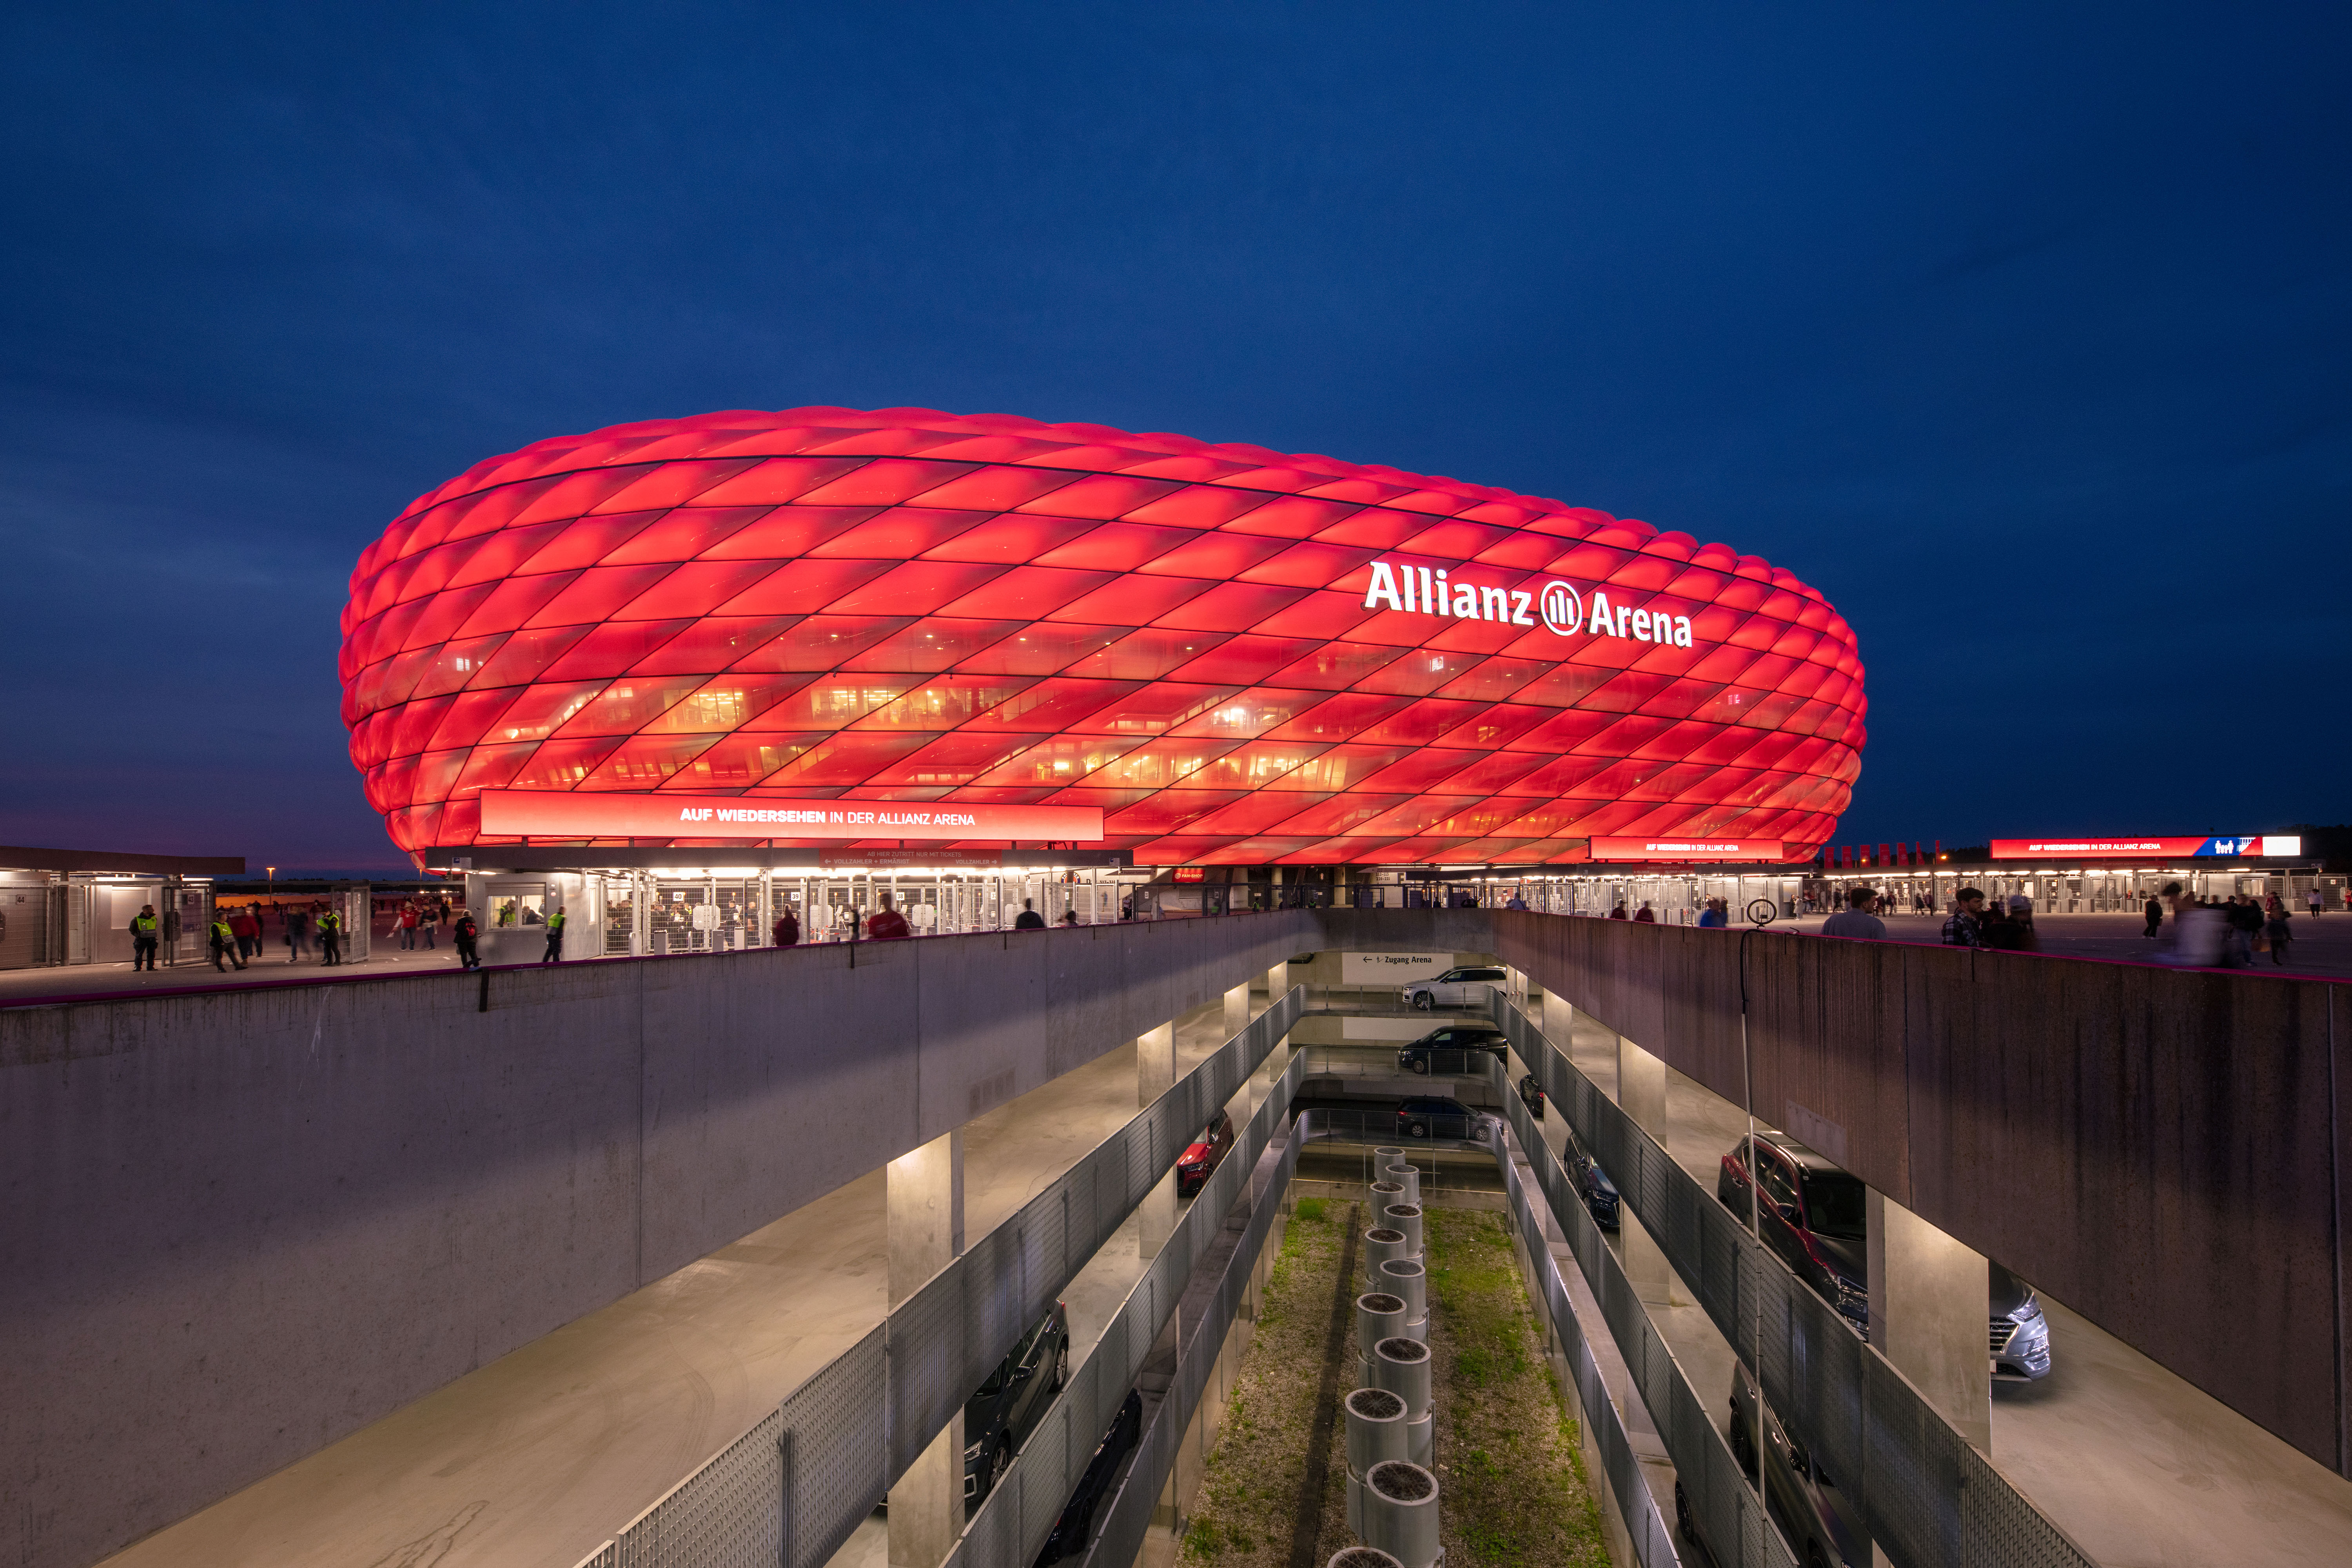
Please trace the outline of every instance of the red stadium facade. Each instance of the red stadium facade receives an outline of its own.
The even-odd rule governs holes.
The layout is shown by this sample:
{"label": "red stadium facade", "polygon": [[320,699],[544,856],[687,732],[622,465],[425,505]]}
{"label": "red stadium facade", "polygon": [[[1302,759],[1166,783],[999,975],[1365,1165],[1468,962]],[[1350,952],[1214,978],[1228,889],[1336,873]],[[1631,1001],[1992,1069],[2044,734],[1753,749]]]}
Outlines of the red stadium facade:
{"label": "red stadium facade", "polygon": [[760,847],[1005,846],[976,825],[1016,823],[1160,864],[1567,864],[1589,861],[1592,839],[1770,843],[1802,860],[1829,837],[1858,773],[1865,706],[1854,636],[1817,591],[1759,559],[1596,511],[1386,468],[1012,417],[809,408],[642,423],[542,442],[482,464],[417,500],[360,557],[344,615],[341,668],[352,754],[394,842],[414,854],[542,834],[578,843]]}

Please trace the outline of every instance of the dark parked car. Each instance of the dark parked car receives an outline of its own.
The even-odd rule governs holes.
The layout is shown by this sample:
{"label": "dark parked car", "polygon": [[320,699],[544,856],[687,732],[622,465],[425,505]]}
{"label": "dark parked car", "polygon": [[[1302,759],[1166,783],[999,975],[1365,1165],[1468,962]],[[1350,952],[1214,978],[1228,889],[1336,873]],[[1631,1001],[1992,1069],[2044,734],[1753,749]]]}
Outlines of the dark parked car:
{"label": "dark parked car", "polygon": [[1235,1138],[1229,1115],[1221,1111],[1203,1131],[1180,1156],[1176,1167],[1179,1196],[1192,1196],[1199,1191],[1233,1147]]}
{"label": "dark parked car", "polygon": [[[1804,1282],[1867,1338],[1866,1193],[1864,1184],[1811,1149],[1778,1131],[1766,1131],[1754,1138],[1760,1190],[1758,1206],[1762,1238]],[[1717,1198],[1744,1221],[1749,1215],[1750,1197],[1747,1140],[1723,1156],[1718,1177]]]}
{"label": "dark parked car", "polygon": [[1564,1125],[1565,1142],[1562,1153],[1563,1166],[1598,1226],[1612,1231],[1619,1227],[1620,1194],[1582,1143],[1572,1124]]}
{"label": "dark parked car", "polygon": [[968,1505],[976,1505],[993,1487],[1067,1377],[1069,1337],[1065,1303],[1059,1302],[1026,1333],[967,1402],[965,1408],[964,1493]]}
{"label": "dark parked car", "polygon": [[[1866,1227],[1867,1200],[1864,1183],[1783,1132],[1759,1131],[1755,1141],[1761,1165],[1759,1223],[1763,1238],[1815,1292],[1836,1309],[1864,1339],[1870,1338]],[[2032,1288],[1997,1263],[1989,1263],[1989,1352],[1997,1376],[2033,1381],[2048,1374],[2052,1365],[2048,1324]],[[1722,1159],[1717,1195],[1744,1223],[1749,1208],[1747,1166],[1738,1145]]]}
{"label": "dark parked car", "polygon": [[[1863,1528],[1856,1506],[1811,1457],[1805,1445],[1786,1430],[1769,1404],[1764,1406],[1765,1500],[1768,1511],[1806,1568],[1867,1568],[1873,1559],[1870,1539]],[[1757,1475],[1757,1397],[1744,1368],[1735,1368],[1728,1441],[1736,1458],[1751,1479]],[[1678,1481],[1676,1500],[1678,1526],[1686,1538],[1695,1538],[1695,1522]]]}
{"label": "dark parked car", "polygon": [[1108,1495],[1124,1458],[1139,1439],[1143,1405],[1139,1393],[1130,1391],[1055,1524],[1036,1561],[1040,1565],[1083,1554],[1089,1537],[1096,1510]]}
{"label": "dark parked car", "polygon": [[1402,1101],[1396,1112],[1396,1135],[1402,1138],[1488,1142],[1492,1137],[1489,1125],[1495,1119],[1486,1113],[1475,1111],[1448,1097],[1414,1097]]}
{"label": "dark parked car", "polygon": [[1483,1071],[1484,1062],[1473,1053],[1489,1053],[1497,1060],[1507,1060],[1508,1040],[1500,1029],[1485,1025],[1455,1025],[1435,1029],[1398,1050],[1398,1068],[1421,1074]]}
{"label": "dark parked car", "polygon": [[1548,1098],[1535,1075],[1530,1073],[1523,1076],[1517,1086],[1518,1094],[1532,1120],[1543,1120]]}

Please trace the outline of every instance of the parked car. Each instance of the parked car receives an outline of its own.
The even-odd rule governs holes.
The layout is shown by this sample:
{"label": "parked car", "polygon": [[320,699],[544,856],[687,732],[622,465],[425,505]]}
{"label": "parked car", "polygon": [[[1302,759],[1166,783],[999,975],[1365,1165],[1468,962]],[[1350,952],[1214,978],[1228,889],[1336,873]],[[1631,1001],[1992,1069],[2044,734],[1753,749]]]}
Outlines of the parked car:
{"label": "parked car", "polygon": [[1473,1110],[1450,1097],[1411,1097],[1401,1103],[1396,1112],[1396,1135],[1402,1138],[1491,1142],[1494,1116]]}
{"label": "parked car", "polygon": [[[1762,1240],[1809,1286],[1866,1338],[1868,1327],[1866,1193],[1864,1184],[1814,1151],[1780,1132],[1766,1130],[1753,1139],[1759,1167],[1759,1200],[1757,1205]],[[1744,1221],[1751,1210],[1747,1140],[1723,1156],[1718,1175],[1717,1198]]]}
{"label": "parked car", "polygon": [[[1764,1130],[1755,1139],[1761,1167],[1759,1220],[1763,1238],[1807,1285],[1838,1310],[1865,1340],[1870,1339],[1865,1185],[1817,1152],[1778,1131]],[[2046,1320],[2032,1288],[1997,1263],[1989,1263],[1989,1351],[1994,1376],[2035,1381],[2052,1370],[2052,1352]],[[1743,1222],[1748,1217],[1748,1169],[1738,1145],[1722,1159],[1717,1195]]]}
{"label": "parked car", "polygon": [[1507,1060],[1508,1040],[1500,1029],[1486,1025],[1457,1025],[1437,1028],[1398,1050],[1398,1068],[1422,1074],[1483,1070],[1483,1064],[1470,1057],[1470,1052],[1489,1052],[1498,1060]]}
{"label": "parked car", "polygon": [[968,1399],[965,1407],[964,1494],[969,1507],[985,1499],[1067,1378],[1069,1338],[1066,1304],[1058,1302],[1028,1331]]}
{"label": "parked car", "polygon": [[[1767,1510],[1795,1553],[1810,1568],[1867,1568],[1873,1560],[1870,1539],[1863,1527],[1857,1508],[1767,1404],[1764,1407],[1764,1497]],[[1735,1367],[1728,1441],[1735,1458],[1751,1479],[1757,1476],[1757,1395],[1745,1368]],[[1698,1540],[1695,1520],[1679,1480],[1676,1489],[1677,1526],[1686,1539]]]}
{"label": "parked car", "polygon": [[1437,1006],[1486,1005],[1490,996],[1506,984],[1505,970],[1498,966],[1455,967],[1431,980],[1416,982],[1402,988],[1402,996],[1405,1004],[1426,1011]]}
{"label": "parked car", "polygon": [[2053,1366],[2049,1326],[2034,1289],[1997,1262],[1989,1262],[1990,1349],[1997,1379],[2032,1381],[2046,1376]]}
{"label": "parked car", "polygon": [[1187,1147],[1180,1156],[1176,1167],[1179,1196],[1192,1196],[1200,1190],[1234,1145],[1234,1134],[1229,1115],[1222,1111],[1206,1127],[1199,1139]]}
{"label": "parked car", "polygon": [[1548,1096],[1532,1072],[1523,1076],[1517,1086],[1518,1094],[1532,1119],[1538,1121],[1544,1119]]}
{"label": "parked car", "polygon": [[1108,1497],[1123,1458],[1139,1440],[1143,1405],[1139,1392],[1131,1391],[1117,1414],[1048,1536],[1035,1563],[1041,1565],[1084,1554],[1097,1506]]}
{"label": "parked car", "polygon": [[1565,1140],[1562,1163],[1569,1176],[1596,1224],[1605,1230],[1618,1229],[1621,1203],[1618,1190],[1585,1148],[1571,1122],[1564,1126]]}

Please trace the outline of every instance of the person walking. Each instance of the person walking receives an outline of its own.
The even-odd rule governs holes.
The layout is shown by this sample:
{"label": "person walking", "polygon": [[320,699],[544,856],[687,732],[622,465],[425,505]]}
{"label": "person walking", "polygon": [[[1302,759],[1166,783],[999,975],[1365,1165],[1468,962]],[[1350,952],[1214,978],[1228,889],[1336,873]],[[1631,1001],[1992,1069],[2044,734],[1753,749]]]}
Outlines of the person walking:
{"label": "person walking", "polygon": [[331,907],[320,911],[316,918],[316,931],[318,935],[322,965],[329,966],[339,965],[343,962],[341,944],[341,918]]}
{"label": "person walking", "polygon": [[1013,930],[1045,930],[1046,922],[1034,909],[1034,900],[1024,899],[1022,911],[1014,920]]}
{"label": "person walking", "polygon": [[1880,896],[1874,889],[1857,886],[1846,890],[1848,908],[1828,917],[1822,929],[1822,935],[1845,939],[1884,941],[1887,934],[1886,928],[1877,913]]}
{"label": "person walking", "polygon": [[1697,926],[1706,929],[1722,929],[1727,927],[1727,905],[1725,900],[1718,898],[1710,898],[1706,900],[1705,907],[1697,920]]}
{"label": "person walking", "polygon": [[419,924],[425,951],[433,951],[437,949],[436,935],[438,926],[446,917],[446,908],[436,899],[425,902],[420,910]]}
{"label": "person walking", "polygon": [[298,962],[308,954],[311,921],[310,913],[299,906],[289,906],[285,912],[286,941],[289,950],[289,963]]}
{"label": "person walking", "polygon": [[541,963],[561,963],[562,937],[566,918],[563,908],[558,905],[546,918],[546,946]]}
{"label": "person walking", "polygon": [[2165,910],[2164,903],[2152,893],[2147,897],[2144,909],[2146,926],[2144,932],[2144,939],[2154,939],[2158,935]]}
{"label": "person walking", "polygon": [[234,961],[235,969],[241,971],[247,967],[246,963],[236,952],[235,935],[228,921],[216,912],[210,924],[209,944],[212,959],[217,971],[227,973],[230,964],[224,960]]}
{"label": "person walking", "polygon": [[907,919],[895,906],[895,895],[887,889],[879,893],[880,908],[866,922],[866,935],[873,940],[893,940],[910,937],[912,933]]}
{"label": "person walking", "polygon": [[2291,914],[2283,901],[2274,900],[2274,907],[2264,925],[2263,932],[2274,967],[2284,967],[2285,955],[2293,938],[2290,923]]}
{"label": "person walking", "polygon": [[463,970],[470,971],[479,968],[480,963],[478,949],[478,927],[469,910],[461,905],[457,909],[453,929],[453,939]]}
{"label": "person walking", "polygon": [[134,952],[134,972],[143,968],[150,972],[155,971],[159,941],[159,921],[152,904],[142,904],[141,910],[130,922]]}
{"label": "person walking", "polygon": [[2324,895],[2315,880],[2314,884],[2307,891],[2307,903],[2310,915],[2315,919],[2318,918],[2324,910]]}
{"label": "person walking", "polygon": [[1633,917],[1633,921],[1641,923],[1656,923],[1656,917],[1650,901],[1643,900]]}
{"label": "person walking", "polygon": [[259,922],[249,907],[238,907],[229,916],[229,926],[236,938],[241,968],[246,961],[257,958],[261,945]]}
{"label": "person walking", "polygon": [[417,930],[419,923],[419,914],[415,901],[412,899],[404,903],[398,914],[399,944],[402,951],[415,951],[416,946]]}
{"label": "person walking", "polygon": [[783,906],[772,923],[772,933],[773,945],[781,948],[797,945],[800,940],[800,925],[795,912],[788,906]]}
{"label": "person walking", "polygon": [[1628,914],[1622,903],[1619,902],[1615,905],[1608,918],[1613,921],[1628,921]]}

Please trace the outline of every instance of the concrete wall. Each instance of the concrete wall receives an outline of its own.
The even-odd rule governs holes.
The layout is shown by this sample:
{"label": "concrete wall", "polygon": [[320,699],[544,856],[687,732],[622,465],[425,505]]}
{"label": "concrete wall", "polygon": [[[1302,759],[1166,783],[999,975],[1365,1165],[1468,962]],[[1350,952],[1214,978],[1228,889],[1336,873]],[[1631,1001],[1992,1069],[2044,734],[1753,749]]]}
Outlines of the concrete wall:
{"label": "concrete wall", "polygon": [[1318,943],[1312,915],[1273,914],[522,969],[480,976],[455,973],[0,1011],[0,1563],[79,1567],[773,1219],[1224,991],[1235,980]]}
{"label": "concrete wall", "polygon": [[2352,1475],[2344,1315],[2352,1280],[2343,1222],[2352,1199],[2352,988],[2340,984],[1762,932],[1718,931],[1496,911],[1494,951],[1717,1093],[1806,1139],[1906,1208],[2012,1270],[2329,1468]]}

